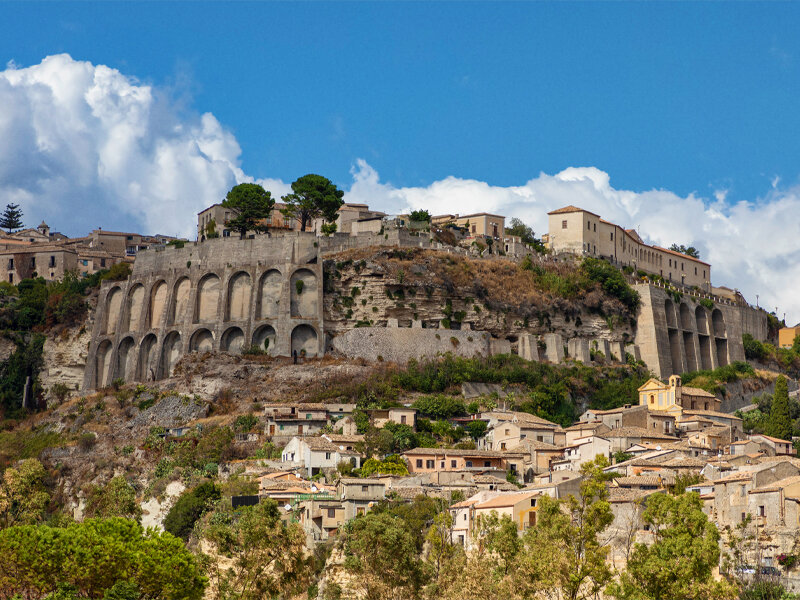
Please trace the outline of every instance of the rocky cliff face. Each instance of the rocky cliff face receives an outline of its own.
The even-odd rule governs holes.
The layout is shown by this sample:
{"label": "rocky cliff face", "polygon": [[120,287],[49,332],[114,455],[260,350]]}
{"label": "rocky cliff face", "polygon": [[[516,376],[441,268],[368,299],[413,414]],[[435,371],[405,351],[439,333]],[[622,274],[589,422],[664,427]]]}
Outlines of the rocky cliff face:
{"label": "rocky cliff face", "polygon": [[535,334],[558,333],[566,339],[577,337],[625,342],[633,339],[633,321],[617,301],[598,290],[578,299],[568,300],[538,289],[529,273],[510,260],[470,259],[426,250],[364,249],[345,252],[324,262],[325,290],[325,331],[333,337],[357,326],[385,326],[389,319],[397,319],[399,326],[411,326],[412,320],[419,320],[425,328],[469,329],[487,331],[497,338],[510,340],[513,345],[521,333]]}
{"label": "rocky cliff face", "polygon": [[43,350],[44,368],[40,374],[40,380],[44,390],[49,390],[56,384],[62,384],[67,386],[69,390],[79,390],[82,385],[91,334],[90,325],[79,329],[66,329],[54,335],[50,335],[46,338]]}

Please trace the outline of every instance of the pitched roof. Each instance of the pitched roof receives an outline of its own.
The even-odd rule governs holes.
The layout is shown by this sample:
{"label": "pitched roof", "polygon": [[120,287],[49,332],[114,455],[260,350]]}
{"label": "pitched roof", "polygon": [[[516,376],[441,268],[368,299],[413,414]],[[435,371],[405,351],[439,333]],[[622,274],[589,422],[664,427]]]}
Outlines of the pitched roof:
{"label": "pitched roof", "polygon": [[651,439],[657,439],[675,441],[679,440],[675,437],[653,432],[645,428],[630,426],[617,428],[603,434],[605,437],[618,438],[637,437]]}
{"label": "pitched roof", "polygon": [[481,450],[468,450],[456,449],[434,448],[415,448],[405,452],[404,455],[419,455],[452,456],[487,458],[520,457],[524,456],[524,452],[495,451]]}
{"label": "pitched roof", "polygon": [[502,494],[479,504],[475,505],[475,509],[487,509],[509,507],[513,506],[520,502],[540,495],[540,492],[536,491],[537,492],[522,492],[506,494]]}
{"label": "pitched roof", "polygon": [[708,410],[690,409],[684,409],[682,414],[707,416],[712,417],[723,418],[734,421],[741,421],[742,419],[732,414],[719,412],[719,411]]}
{"label": "pitched roof", "polygon": [[620,487],[665,486],[675,484],[675,476],[670,473],[660,473],[656,475],[644,475],[625,477],[619,477],[614,479],[614,482]]}
{"label": "pitched roof", "polygon": [[756,440],[752,440],[753,437],[760,437],[772,442],[777,443],[787,444],[791,444],[791,442],[786,440],[777,438],[763,434],[753,434],[751,437],[752,442]]}
{"label": "pitched roof", "polygon": [[682,386],[682,394],[687,394],[691,396],[705,397],[717,399],[714,395],[707,391],[702,389],[689,386]]}
{"label": "pitched roof", "polygon": [[750,494],[778,491],[786,487],[793,485],[800,484],[800,475],[794,475],[758,488],[749,491]]}
{"label": "pitched roof", "polygon": [[568,205],[568,206],[548,212],[547,215],[564,214],[579,212],[585,212],[599,218],[599,215],[587,210],[579,208],[573,205]]}

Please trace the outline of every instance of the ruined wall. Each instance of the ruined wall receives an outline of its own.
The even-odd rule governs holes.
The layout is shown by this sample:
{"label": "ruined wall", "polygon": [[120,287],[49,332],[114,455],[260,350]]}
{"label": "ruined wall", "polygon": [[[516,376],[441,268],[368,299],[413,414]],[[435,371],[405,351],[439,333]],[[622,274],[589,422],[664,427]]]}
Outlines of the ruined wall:
{"label": "ruined wall", "polygon": [[147,381],[169,377],[179,359],[187,352],[221,351],[239,354],[246,347],[257,345],[276,355],[290,355],[294,350],[312,357],[322,353],[324,340],[322,309],[322,273],[318,247],[312,234],[271,238],[266,236],[245,240],[214,239],[180,248],[171,247],[143,252],[138,256],[132,276],[127,281],[105,283],[101,289],[83,383],[85,390],[101,387],[118,378],[128,381]]}
{"label": "ruined wall", "polygon": [[663,378],[676,374],[703,369],[713,369],[738,361],[745,360],[742,337],[744,327],[760,339],[766,339],[766,315],[752,308],[727,302],[715,301],[711,310],[703,306],[693,297],[686,295],[680,299],[674,298],[664,289],[650,284],[638,284],[634,286],[642,298],[642,306],[638,318],[635,342],[641,358],[656,375]]}

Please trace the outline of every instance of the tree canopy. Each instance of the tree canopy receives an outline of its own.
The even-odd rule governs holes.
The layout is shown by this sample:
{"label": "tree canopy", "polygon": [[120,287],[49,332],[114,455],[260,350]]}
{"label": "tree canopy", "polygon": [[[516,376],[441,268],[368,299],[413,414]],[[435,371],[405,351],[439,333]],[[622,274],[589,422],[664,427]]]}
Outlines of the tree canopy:
{"label": "tree canopy", "polygon": [[410,213],[410,217],[409,217],[411,221],[420,222],[431,222],[431,216],[428,210],[415,210]]}
{"label": "tree canopy", "polygon": [[10,203],[6,205],[6,207],[0,217],[0,228],[7,230],[10,233],[15,230],[21,229],[23,226],[22,217],[23,213],[17,204]]}
{"label": "tree canopy", "polygon": [[533,247],[538,252],[544,252],[545,248],[541,240],[535,237],[535,233],[531,227],[524,223],[521,219],[515,217],[510,220],[510,227],[505,228],[506,235],[519,236],[523,242]]}
{"label": "tree canopy", "polygon": [[789,404],[787,379],[782,375],[779,375],[775,382],[774,394],[770,410],[767,431],[769,436],[785,440],[791,440],[792,432],[792,422]]}
{"label": "tree canopy", "polygon": [[261,185],[252,183],[243,183],[231,188],[222,204],[223,207],[231,210],[236,216],[226,222],[228,227],[239,232],[242,240],[249,231],[262,232],[267,230],[267,226],[263,221],[269,217],[275,202],[270,192],[265,190]]}
{"label": "tree canopy", "polygon": [[695,247],[691,246],[686,247],[685,245],[672,244],[669,249],[670,250],[684,254],[691,257],[699,259],[700,257],[699,251]]}
{"label": "tree canopy", "polygon": [[320,175],[308,174],[299,178],[291,184],[293,192],[281,198],[287,205],[282,211],[284,215],[290,218],[299,220],[301,224],[301,230],[305,231],[308,224],[315,219],[321,217],[329,223],[333,223],[338,218],[338,210],[343,203],[344,192],[340,190],[330,180]]}
{"label": "tree canopy", "polygon": [[703,512],[700,497],[695,493],[686,493],[677,497],[664,494],[655,494],[647,499],[647,507],[643,517],[654,537],[652,545],[637,543],[627,563],[627,569],[621,576],[619,583],[608,586],[611,596],[625,600],[720,599],[737,597],[736,587],[724,580],[716,582],[713,573],[718,564],[720,555],[718,530]]}
{"label": "tree canopy", "polygon": [[52,593],[72,589],[78,597],[99,598],[116,586],[117,597],[121,597],[119,582],[124,581],[137,588],[141,597],[169,600],[198,600],[202,598],[206,582],[194,557],[181,541],[168,533],[160,533],[152,529],[144,530],[136,521],[120,518],[90,519],[63,527],[36,525],[15,526],[0,531],[0,590],[9,597],[40,598]]}

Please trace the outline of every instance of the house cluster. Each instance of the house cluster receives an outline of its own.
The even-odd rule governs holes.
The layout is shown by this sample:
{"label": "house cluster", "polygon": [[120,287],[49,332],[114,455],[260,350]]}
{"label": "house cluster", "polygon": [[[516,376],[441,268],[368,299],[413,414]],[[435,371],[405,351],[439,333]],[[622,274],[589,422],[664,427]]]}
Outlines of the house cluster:
{"label": "house cluster", "polygon": [[161,235],[152,236],[126,232],[119,232],[96,229],[85,237],[71,238],[53,230],[43,221],[38,227],[24,229],[10,233],[0,233],[0,280],[15,284],[26,278],[41,277],[49,281],[61,279],[68,272],[74,272],[84,277],[120,262],[133,262],[138,252],[155,245],[162,245],[178,238]]}
{"label": "house cluster", "polygon": [[[370,473],[368,478],[351,475],[376,453],[357,430],[353,415],[356,408],[353,404],[272,404],[265,409],[264,435],[282,448],[281,459],[246,466],[259,477],[259,498],[272,498],[282,506],[285,517],[301,523],[311,544],[334,537],[346,522],[387,498],[409,502],[418,496],[464,499],[451,505],[453,541],[471,547],[482,517],[494,513],[511,517],[521,534],[536,523],[538,506],[543,497],[562,498],[579,493],[581,465],[601,454],[610,460],[609,500],[616,518],[606,533],[617,557],[633,533],[648,536],[642,518],[648,496],[681,485],[700,494],[709,517],[722,527],[746,522],[765,541],[759,549],[763,566],[773,566],[779,554],[790,552],[800,523],[800,463],[790,442],[763,435],[745,435],[740,417],[720,411],[720,400],[704,390],[683,385],[679,376],[671,376],[666,383],[652,378],[638,389],[639,403],[608,410],[587,409],[573,425],[565,427],[528,413],[502,409],[489,410],[467,417],[453,417],[450,424],[463,426],[478,420],[485,424],[485,433],[476,440],[475,448],[414,448],[401,454],[407,475]],[[390,409],[367,411],[372,425],[379,428],[391,422],[417,428],[416,409],[401,405]]]}

